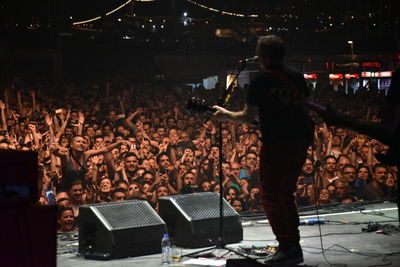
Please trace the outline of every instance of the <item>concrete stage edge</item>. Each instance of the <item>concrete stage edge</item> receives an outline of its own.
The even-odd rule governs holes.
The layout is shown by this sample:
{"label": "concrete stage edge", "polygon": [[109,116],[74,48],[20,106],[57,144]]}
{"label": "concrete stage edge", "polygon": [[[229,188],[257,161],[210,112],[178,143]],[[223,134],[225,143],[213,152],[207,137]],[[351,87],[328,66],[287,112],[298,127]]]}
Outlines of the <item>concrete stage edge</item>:
{"label": "concrete stage edge", "polygon": [[[362,232],[361,228],[367,226],[366,222],[377,222],[381,224],[390,224],[398,227],[397,205],[392,202],[366,205],[345,205],[321,209],[320,217],[325,219],[326,223],[321,225],[323,245],[325,249],[325,260],[322,254],[319,229],[318,225],[308,225],[300,226],[301,238],[301,244],[303,248],[305,262],[298,266],[330,266],[329,262],[335,266],[346,266],[350,267],[382,265],[400,266],[400,232],[396,232],[389,234],[378,234],[374,232]],[[78,242],[76,237],[77,233],[73,235],[69,232],[68,236],[59,236],[57,262],[57,266],[62,267],[72,266],[77,267],[102,266],[139,266],[143,267],[160,266],[161,254],[106,261],[88,260],[76,254]],[[251,246],[276,245],[271,229],[266,220],[251,219],[247,217],[243,219],[244,239],[241,243],[231,244],[227,247],[236,248],[243,246]],[[316,218],[315,208],[301,213],[301,219]],[[230,259],[241,258],[234,254],[227,254],[224,259]],[[201,249],[183,249],[183,254],[194,252]],[[199,266],[197,265],[171,264],[169,266]],[[214,251],[219,255],[226,254],[226,251]],[[389,256],[384,256],[390,253],[399,253]],[[339,222],[350,222],[353,224],[344,224]],[[182,258],[183,262],[190,258]]]}

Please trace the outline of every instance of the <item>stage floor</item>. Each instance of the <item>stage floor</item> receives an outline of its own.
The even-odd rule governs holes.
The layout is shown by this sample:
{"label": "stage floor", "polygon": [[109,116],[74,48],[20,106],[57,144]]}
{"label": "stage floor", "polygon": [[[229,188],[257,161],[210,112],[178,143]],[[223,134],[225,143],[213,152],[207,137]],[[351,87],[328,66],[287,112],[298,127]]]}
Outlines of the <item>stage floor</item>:
{"label": "stage floor", "polygon": [[[375,204],[338,206],[320,210],[320,217],[325,219],[325,224],[321,224],[322,240],[326,255],[322,255],[319,227],[315,225],[308,225],[300,226],[301,238],[305,262],[299,266],[331,266],[346,266],[350,267],[363,266],[400,266],[400,231],[389,233],[363,232],[361,228],[366,227],[368,222],[376,222],[382,225],[389,224],[393,226],[398,226],[398,213],[396,204],[388,202]],[[76,267],[101,266],[139,266],[143,267],[160,266],[161,255],[159,254],[115,260],[105,261],[87,260],[77,254],[77,233],[70,235],[59,235],[57,262],[57,266],[62,267],[72,266]],[[266,220],[252,219],[246,216],[243,220],[244,228],[244,240],[240,243],[227,245],[232,248],[255,246],[276,245],[271,229]],[[315,208],[301,213],[301,219],[314,218],[316,213]],[[232,259],[241,258],[231,253],[226,255],[224,259]],[[184,249],[183,254],[194,252],[202,249]],[[171,264],[168,266],[199,266],[197,265]],[[226,254],[226,250],[214,252],[218,255]],[[229,262],[229,266],[250,266],[249,264],[239,265],[231,265]],[[182,258],[183,263],[190,258]]]}

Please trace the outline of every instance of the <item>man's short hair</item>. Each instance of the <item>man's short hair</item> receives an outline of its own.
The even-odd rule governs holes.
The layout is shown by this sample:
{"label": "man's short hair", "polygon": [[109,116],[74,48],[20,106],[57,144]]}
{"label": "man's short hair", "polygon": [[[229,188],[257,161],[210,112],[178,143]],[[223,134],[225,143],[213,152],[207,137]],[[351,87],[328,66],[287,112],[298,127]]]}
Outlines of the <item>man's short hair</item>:
{"label": "man's short hair", "polygon": [[128,184],[125,180],[121,179],[117,180],[114,184],[114,188],[115,186],[116,188],[121,184],[126,184],[128,187]]}
{"label": "man's short hair", "polygon": [[71,190],[74,185],[80,185],[78,184],[82,185],[83,188],[83,181],[81,179],[77,178],[75,180],[74,178],[71,182],[67,183],[67,184],[66,188],[67,192]]}
{"label": "man's short hair", "polygon": [[336,157],[332,155],[329,155],[324,158],[324,162],[325,162],[330,158],[334,159],[336,163],[337,161]]}
{"label": "man's short hair", "polygon": [[129,157],[136,157],[134,158],[138,159],[138,156],[133,152],[128,152],[127,154],[126,152],[124,159],[127,159]]}
{"label": "man's short hair", "polygon": [[275,35],[265,35],[267,36],[262,36],[258,38],[257,46],[259,47],[259,51],[261,56],[266,57],[272,61],[273,62],[278,63],[282,61],[285,53],[284,42],[281,38]]}
{"label": "man's short hair", "polygon": [[60,219],[62,215],[65,211],[70,210],[75,217],[73,209],[70,207],[68,207],[62,206],[58,208],[57,211],[57,219]]}
{"label": "man's short hair", "polygon": [[356,167],[354,165],[350,164],[346,164],[342,169],[342,171],[347,168],[351,168],[355,170],[356,170]]}
{"label": "man's short hair", "polygon": [[168,156],[169,160],[170,158],[169,154],[165,152],[161,152],[158,156],[157,154],[156,161],[158,165],[160,162],[160,158],[163,156]]}
{"label": "man's short hair", "polygon": [[114,198],[114,195],[119,192],[124,193],[126,195],[127,193],[125,189],[121,188],[117,188],[111,192],[111,198]]}
{"label": "man's short hair", "polygon": [[379,163],[381,164],[375,164],[373,167],[373,173],[375,173],[376,169],[379,168],[385,168],[388,172],[388,168],[387,165],[383,164]]}

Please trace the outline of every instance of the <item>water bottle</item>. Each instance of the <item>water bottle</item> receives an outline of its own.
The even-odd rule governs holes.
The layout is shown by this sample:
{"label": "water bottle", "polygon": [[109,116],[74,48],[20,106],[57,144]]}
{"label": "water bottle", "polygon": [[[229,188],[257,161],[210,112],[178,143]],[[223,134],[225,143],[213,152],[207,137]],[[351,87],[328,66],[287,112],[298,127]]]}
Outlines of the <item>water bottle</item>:
{"label": "water bottle", "polygon": [[169,264],[171,260],[171,243],[168,234],[164,234],[161,242],[162,254],[162,264]]}
{"label": "water bottle", "polygon": [[309,218],[311,219],[300,220],[300,225],[309,225],[320,224],[324,224],[325,221],[324,218]]}

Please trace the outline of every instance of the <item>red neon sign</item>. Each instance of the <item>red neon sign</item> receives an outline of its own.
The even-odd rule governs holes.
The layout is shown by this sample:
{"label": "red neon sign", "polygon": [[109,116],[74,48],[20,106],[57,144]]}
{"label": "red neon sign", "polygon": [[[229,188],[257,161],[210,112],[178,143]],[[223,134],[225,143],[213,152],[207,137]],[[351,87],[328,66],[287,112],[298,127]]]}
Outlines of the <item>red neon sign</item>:
{"label": "red neon sign", "polygon": [[343,79],[343,74],[329,74],[329,79],[335,80],[342,79]]}
{"label": "red neon sign", "polygon": [[317,75],[315,74],[304,74],[304,78],[307,79],[317,79]]}
{"label": "red neon sign", "polygon": [[360,75],[358,74],[345,74],[345,79],[349,79],[353,78],[358,79],[360,78]]}
{"label": "red neon sign", "polygon": [[368,68],[381,68],[381,62],[377,61],[370,61],[366,62],[363,62],[361,63],[361,67]]}

